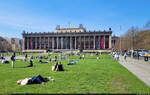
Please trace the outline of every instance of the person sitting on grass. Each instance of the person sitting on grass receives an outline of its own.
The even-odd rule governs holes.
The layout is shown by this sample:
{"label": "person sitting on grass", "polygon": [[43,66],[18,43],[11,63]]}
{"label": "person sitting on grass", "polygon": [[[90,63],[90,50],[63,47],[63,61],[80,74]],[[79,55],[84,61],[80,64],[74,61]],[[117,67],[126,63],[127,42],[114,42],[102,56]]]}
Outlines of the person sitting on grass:
{"label": "person sitting on grass", "polygon": [[61,59],[65,59],[65,56],[61,56]]}
{"label": "person sitting on grass", "polygon": [[33,61],[31,59],[30,62],[28,66],[26,67],[33,67]]}
{"label": "person sitting on grass", "polygon": [[55,57],[51,59],[51,61],[56,62],[57,60],[57,56],[55,56]]}
{"label": "person sitting on grass", "polygon": [[57,56],[53,57],[57,60]]}
{"label": "person sitting on grass", "polygon": [[85,55],[82,55],[82,59],[85,59]]}
{"label": "person sitting on grass", "polygon": [[44,59],[47,59],[48,61],[48,56]]}
{"label": "person sitting on grass", "polygon": [[56,59],[52,58],[51,61],[56,62]]}
{"label": "person sitting on grass", "polygon": [[99,60],[99,57],[97,55],[97,60]]}
{"label": "person sitting on grass", "polygon": [[28,57],[27,53],[25,56],[25,61],[27,61]]}
{"label": "person sitting on grass", "polygon": [[33,55],[32,57],[31,55],[30,59],[34,59]]}
{"label": "person sitting on grass", "polygon": [[81,55],[79,58],[80,59],[82,59]]}
{"label": "person sitting on grass", "polygon": [[56,62],[56,65],[55,63],[53,67],[52,65],[52,71],[56,71],[56,69],[58,66],[58,62]]}
{"label": "person sitting on grass", "polygon": [[0,60],[2,58],[2,54],[0,54]]}
{"label": "person sitting on grass", "polygon": [[50,77],[48,78],[44,78],[40,75],[38,75],[32,78],[26,78],[22,80],[18,80],[17,83],[18,85],[22,85],[33,84],[45,84],[45,82],[51,81],[55,80]]}
{"label": "person sitting on grass", "polygon": [[43,57],[41,56],[39,56],[39,59],[43,59]]}
{"label": "person sitting on grass", "polygon": [[46,61],[39,60],[40,63],[48,63],[50,62]]}
{"label": "person sitting on grass", "polygon": [[60,63],[62,62],[60,62],[57,67],[56,70],[57,71],[64,71],[63,65]]}

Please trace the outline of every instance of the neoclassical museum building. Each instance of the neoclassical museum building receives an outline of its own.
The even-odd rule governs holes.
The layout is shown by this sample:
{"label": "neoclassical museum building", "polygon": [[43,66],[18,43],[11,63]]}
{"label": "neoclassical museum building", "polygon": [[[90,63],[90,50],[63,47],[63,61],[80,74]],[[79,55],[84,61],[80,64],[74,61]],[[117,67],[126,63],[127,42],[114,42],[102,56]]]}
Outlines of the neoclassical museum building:
{"label": "neoclassical museum building", "polygon": [[32,33],[32,32],[30,33],[23,31],[22,35],[23,37],[23,51],[26,52],[31,52],[46,51],[50,50],[51,51],[71,50],[81,50],[87,52],[99,52],[97,51],[106,52],[110,52],[112,48],[112,31],[110,27],[106,32],[106,30],[102,31],[86,31],[86,30],[81,23],[78,28],[60,28],[60,26],[58,25],[55,32],[42,32],[36,33],[38,32]]}

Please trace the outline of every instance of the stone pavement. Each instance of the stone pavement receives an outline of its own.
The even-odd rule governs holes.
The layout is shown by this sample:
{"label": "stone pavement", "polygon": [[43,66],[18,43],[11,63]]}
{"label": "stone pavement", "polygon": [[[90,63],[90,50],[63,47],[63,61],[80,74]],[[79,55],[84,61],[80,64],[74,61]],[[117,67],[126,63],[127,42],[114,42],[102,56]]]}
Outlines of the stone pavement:
{"label": "stone pavement", "polygon": [[139,60],[128,57],[127,56],[127,61],[126,59],[125,61],[123,56],[120,56],[120,58],[119,63],[126,68],[135,75],[146,84],[150,87],[150,61],[146,62],[145,63],[144,58],[143,60]]}

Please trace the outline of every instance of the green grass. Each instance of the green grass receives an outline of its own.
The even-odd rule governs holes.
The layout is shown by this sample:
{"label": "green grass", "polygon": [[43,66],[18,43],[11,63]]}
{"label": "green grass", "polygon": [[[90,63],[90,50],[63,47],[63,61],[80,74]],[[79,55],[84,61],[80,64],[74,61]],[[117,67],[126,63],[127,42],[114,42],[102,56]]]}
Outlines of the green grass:
{"label": "green grass", "polygon": [[[11,64],[0,64],[0,94],[8,93],[6,94],[15,93],[86,93],[84,94],[91,93],[150,93],[150,88],[147,86],[135,76],[130,72],[115,61],[108,55],[102,54],[104,55],[100,55],[101,60],[96,60],[96,56],[90,56],[86,55],[85,58],[87,59],[83,60],[79,60],[79,62],[75,65],[67,66],[68,60],[61,60],[62,64],[63,64],[66,71],[62,72],[55,72],[51,71],[51,68],[54,63],[42,64],[38,63],[37,59],[33,60],[34,62],[34,67],[30,68],[23,68],[28,65],[28,62],[22,62],[18,60],[16,61],[15,68],[13,69],[11,68]],[[22,85],[17,85],[17,80],[26,78],[27,77],[33,77],[37,75],[39,74],[44,77],[48,77],[50,76],[56,80],[52,82],[48,82],[44,85],[39,84],[20,86]],[[70,56],[70,58],[79,58],[79,56]]]}

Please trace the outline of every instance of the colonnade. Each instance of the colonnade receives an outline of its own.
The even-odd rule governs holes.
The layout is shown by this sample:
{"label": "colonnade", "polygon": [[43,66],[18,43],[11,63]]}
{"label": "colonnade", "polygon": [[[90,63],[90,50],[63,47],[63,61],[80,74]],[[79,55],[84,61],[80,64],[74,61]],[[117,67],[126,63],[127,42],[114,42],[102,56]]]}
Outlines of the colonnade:
{"label": "colonnade", "polygon": [[47,49],[45,50],[54,49],[69,49],[73,50],[80,49],[95,49],[93,50],[100,49],[108,49],[112,47],[111,45],[111,41],[112,39],[111,35],[96,35],[92,36],[57,36],[51,37],[53,36],[47,37],[42,37],[44,36],[36,37],[27,37],[23,38],[24,44],[23,43],[23,48],[27,50],[30,49]]}

